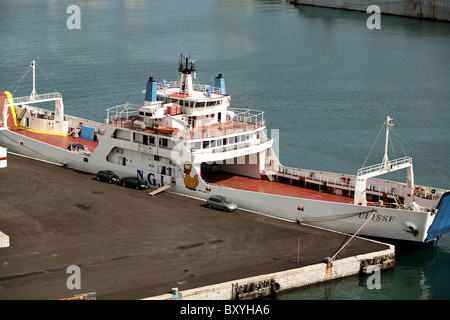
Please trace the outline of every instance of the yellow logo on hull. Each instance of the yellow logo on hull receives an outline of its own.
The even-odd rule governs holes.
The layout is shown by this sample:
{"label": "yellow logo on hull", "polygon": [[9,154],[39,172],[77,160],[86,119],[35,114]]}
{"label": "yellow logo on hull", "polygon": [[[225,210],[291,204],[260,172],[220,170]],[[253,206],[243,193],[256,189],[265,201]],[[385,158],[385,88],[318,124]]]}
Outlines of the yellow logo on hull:
{"label": "yellow logo on hull", "polygon": [[185,162],[184,165],[184,170],[185,176],[184,181],[185,185],[188,189],[195,190],[199,183],[198,176],[197,174],[193,177],[192,178],[190,174],[192,170],[192,164],[188,162]]}

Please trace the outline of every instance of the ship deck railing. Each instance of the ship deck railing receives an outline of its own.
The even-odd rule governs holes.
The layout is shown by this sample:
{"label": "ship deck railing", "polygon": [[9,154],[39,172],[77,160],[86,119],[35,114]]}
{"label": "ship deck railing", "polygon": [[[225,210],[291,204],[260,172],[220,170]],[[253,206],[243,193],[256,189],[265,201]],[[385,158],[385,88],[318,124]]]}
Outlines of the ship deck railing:
{"label": "ship deck railing", "polygon": [[198,140],[213,139],[231,135],[244,134],[252,132],[256,130],[265,126],[264,119],[257,123],[250,123],[241,121],[229,120],[223,123],[204,126],[189,130],[186,136],[184,130],[181,129],[175,130],[172,136],[180,139],[191,140]]}
{"label": "ship deck railing", "polygon": [[[13,104],[17,104],[18,105],[28,103],[28,102],[37,103],[49,101],[52,101],[63,98],[61,94],[57,92],[53,92],[55,93],[48,93],[36,95],[35,97],[28,96],[20,97],[13,97]],[[10,105],[8,98],[5,102],[5,105]]]}
{"label": "ship deck railing", "polygon": [[[227,108],[234,113],[233,119],[220,123],[200,126],[194,129],[189,130],[188,135],[184,138],[187,140],[195,140],[210,139],[243,133],[249,133],[261,128],[265,127],[264,111],[242,108]],[[176,130],[172,136],[175,136],[181,139],[185,136],[184,130]]]}
{"label": "ship deck railing", "polygon": [[[356,176],[352,175],[330,173],[311,170],[295,168],[292,168],[280,165],[270,165],[268,168],[275,179],[282,177],[290,179],[301,180],[305,182],[316,184],[320,186],[339,188],[345,190],[354,191],[355,189]],[[381,196],[384,194],[389,195],[393,197],[392,186],[369,185],[365,191],[375,195]],[[397,184],[396,187],[399,188],[399,184],[403,185],[403,183],[391,182]]]}
{"label": "ship deck railing", "polygon": [[[211,89],[211,93],[216,94],[222,95],[223,93],[222,88],[214,87],[207,85],[197,84],[193,83],[193,89],[204,93],[206,98],[207,90],[208,88]],[[176,80],[177,81],[169,81],[166,83],[157,83],[157,90],[161,90],[180,89],[181,87],[181,82]]]}
{"label": "ship deck railing", "polygon": [[[352,175],[338,174],[317,171],[304,169],[292,168],[284,166],[271,165],[268,168],[270,172],[277,180],[278,176],[289,179],[293,179],[297,180],[304,179],[305,182],[317,184],[321,186],[324,182],[329,187],[333,187],[353,191],[355,190],[355,185],[354,183],[357,177]],[[388,195],[390,197],[394,198],[393,189],[398,191],[406,186],[405,183],[393,181],[389,181],[389,185],[383,186],[373,184],[367,185],[366,192],[376,196]],[[416,186],[416,188],[414,196],[417,197],[430,200],[437,200],[448,190],[444,189],[421,186]],[[336,175],[336,177],[332,177],[329,175]]]}
{"label": "ship deck railing", "polygon": [[106,109],[107,113],[106,120],[105,118],[105,123],[117,126],[126,127],[131,127],[130,123],[130,119],[134,119],[139,116],[139,106],[126,103],[121,105],[116,106]]}
{"label": "ship deck railing", "polygon": [[244,108],[228,108],[228,110],[233,112],[234,114],[233,120],[250,123],[256,124],[259,123],[264,123],[264,112],[259,110],[250,109]]}
{"label": "ship deck railing", "polygon": [[387,166],[390,168],[399,166],[404,165],[412,165],[412,159],[410,156],[406,156],[401,158],[390,161],[389,160],[386,164],[384,163],[377,164],[359,169],[357,174],[358,176],[362,176],[367,175],[373,173],[380,172]]}
{"label": "ship deck railing", "polygon": [[[194,148],[194,147],[190,149],[191,153],[195,154],[199,154],[216,153],[233,151],[252,147],[256,145],[258,145],[259,141],[257,142],[246,141],[240,143],[232,144],[224,146],[214,147],[209,147],[208,145],[207,149],[203,148]],[[270,139],[266,140],[270,142]],[[226,160],[224,160],[224,163],[226,163]]]}
{"label": "ship deck railing", "polygon": [[268,168],[272,175],[285,177],[286,178],[290,178],[298,180],[303,179],[307,182],[310,182],[319,184],[326,183],[327,186],[333,185],[334,186],[338,186],[344,189],[349,189],[354,190],[354,185],[353,181],[355,177],[351,175],[345,175],[341,174],[340,177],[330,177],[326,175],[326,173],[321,172],[312,170],[293,168],[280,165],[270,165],[266,168]]}

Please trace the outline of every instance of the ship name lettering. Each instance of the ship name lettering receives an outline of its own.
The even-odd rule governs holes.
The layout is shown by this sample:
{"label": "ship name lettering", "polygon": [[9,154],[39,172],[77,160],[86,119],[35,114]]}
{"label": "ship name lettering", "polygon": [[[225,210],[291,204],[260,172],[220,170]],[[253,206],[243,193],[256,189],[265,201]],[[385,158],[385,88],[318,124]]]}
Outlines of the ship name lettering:
{"label": "ship name lettering", "polygon": [[[137,170],[137,177],[141,179],[141,180],[145,180],[152,186],[156,187],[156,181],[155,174],[153,173],[148,173],[145,179],[144,176],[144,172],[141,170]],[[161,179],[161,183],[163,184],[163,179]]]}
{"label": "ship name lettering", "polygon": [[[383,215],[379,214],[375,214],[372,218],[373,221],[390,222],[394,222],[395,220],[395,216]],[[359,216],[360,219],[368,219],[371,213],[360,213]]]}

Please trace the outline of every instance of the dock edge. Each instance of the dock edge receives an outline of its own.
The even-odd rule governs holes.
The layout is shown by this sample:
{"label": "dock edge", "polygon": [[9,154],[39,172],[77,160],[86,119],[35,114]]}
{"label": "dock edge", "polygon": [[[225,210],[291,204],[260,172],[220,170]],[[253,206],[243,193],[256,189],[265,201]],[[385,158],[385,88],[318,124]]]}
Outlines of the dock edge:
{"label": "dock edge", "polygon": [[395,263],[395,247],[389,244],[389,249],[359,255],[341,259],[328,263],[325,262],[294,269],[230,281],[212,285],[191,289],[173,293],[169,293],[141,299],[144,300],[233,300],[238,299],[243,300],[258,299],[304,287],[334,280],[363,273],[371,273],[369,266],[376,266],[382,270],[394,267]]}

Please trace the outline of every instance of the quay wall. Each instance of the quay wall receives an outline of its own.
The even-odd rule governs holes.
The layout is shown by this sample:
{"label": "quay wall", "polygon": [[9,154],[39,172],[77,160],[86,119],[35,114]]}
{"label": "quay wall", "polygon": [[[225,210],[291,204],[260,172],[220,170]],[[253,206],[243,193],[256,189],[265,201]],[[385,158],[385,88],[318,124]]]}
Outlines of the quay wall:
{"label": "quay wall", "polygon": [[367,8],[371,5],[376,5],[379,7],[382,14],[396,15],[401,16],[450,22],[450,2],[446,0],[387,0],[383,1],[363,0],[356,1],[348,0],[289,0],[289,3],[299,5],[306,5],[352,10],[367,12]]}
{"label": "quay wall", "polygon": [[216,300],[255,299],[262,298],[274,294],[273,288],[273,284],[276,284],[276,293],[285,292],[303,287],[334,280],[345,277],[357,275],[363,272],[367,272],[367,268],[372,265],[376,265],[381,269],[387,269],[393,267],[395,263],[395,247],[391,245],[389,249],[346,258],[334,261],[330,264],[322,263],[307,266],[278,272],[225,282],[208,286],[181,291],[178,292],[179,297],[175,297],[173,293],[164,294],[143,299],[144,300]]}

